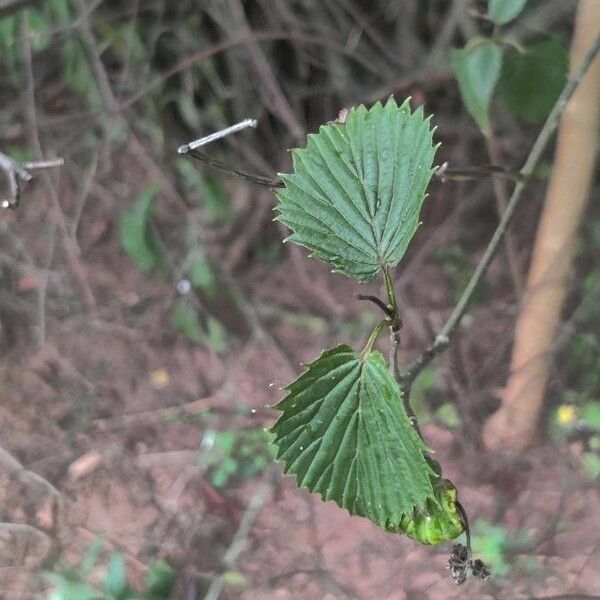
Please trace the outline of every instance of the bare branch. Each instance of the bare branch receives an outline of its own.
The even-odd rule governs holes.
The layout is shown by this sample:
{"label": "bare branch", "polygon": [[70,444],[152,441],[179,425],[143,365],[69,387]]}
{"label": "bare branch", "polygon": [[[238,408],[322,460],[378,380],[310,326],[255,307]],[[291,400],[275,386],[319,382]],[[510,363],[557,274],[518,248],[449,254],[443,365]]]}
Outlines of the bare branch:
{"label": "bare branch", "polygon": [[240,131],[249,127],[256,128],[258,121],[255,119],[248,118],[240,122],[198,139],[181,146],[177,149],[179,154],[185,154],[200,147],[221,139],[229,135]]}

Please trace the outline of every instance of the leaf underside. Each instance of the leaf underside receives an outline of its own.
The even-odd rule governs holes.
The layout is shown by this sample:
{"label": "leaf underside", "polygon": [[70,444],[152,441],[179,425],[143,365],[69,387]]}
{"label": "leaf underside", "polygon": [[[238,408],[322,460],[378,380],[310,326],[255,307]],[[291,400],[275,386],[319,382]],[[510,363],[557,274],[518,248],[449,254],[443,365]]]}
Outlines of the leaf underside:
{"label": "leaf underside", "polygon": [[490,0],[489,5],[489,17],[498,25],[503,25],[513,20],[524,10],[527,0]]}
{"label": "leaf underside", "polygon": [[321,354],[296,381],[287,386],[287,395],[275,408],[283,413],[272,429],[278,451],[276,457],[284,462],[284,472],[295,475],[299,486],[321,495],[323,500],[332,500],[352,514],[367,517],[386,530],[398,529],[404,516],[412,517],[415,509],[425,509],[429,502],[436,502],[432,483],[438,476],[426,458],[428,450],[412,426],[404,409],[397,384],[391,375],[381,354],[373,352],[363,357],[344,344]]}
{"label": "leaf underside", "polygon": [[435,151],[429,119],[424,119],[422,107],[411,113],[408,100],[399,107],[392,97],[384,106],[378,102],[368,110],[362,105],[349,111],[345,123],[329,123],[320,127],[319,134],[309,134],[306,148],[292,150],[293,173],[281,175],[285,187],[277,192],[279,214],[277,218],[294,232],[288,239],[309,249],[312,255],[331,264],[335,270],[362,281],[371,280],[383,266],[395,266],[401,259],[419,224],[419,213],[433,172],[432,167]]}
{"label": "leaf underside", "polygon": [[485,42],[469,49],[453,49],[451,54],[453,69],[456,75],[462,99],[466,107],[481,129],[486,130],[490,125],[489,109],[496,84],[500,75],[502,63],[502,50],[498,45],[492,42]]}

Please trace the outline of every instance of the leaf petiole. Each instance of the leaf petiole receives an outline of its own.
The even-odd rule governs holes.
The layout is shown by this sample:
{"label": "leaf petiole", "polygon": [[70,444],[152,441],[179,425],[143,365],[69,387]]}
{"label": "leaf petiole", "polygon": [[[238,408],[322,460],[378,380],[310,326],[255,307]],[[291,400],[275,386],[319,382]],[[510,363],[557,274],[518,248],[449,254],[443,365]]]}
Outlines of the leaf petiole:
{"label": "leaf petiole", "polygon": [[386,318],[378,323],[374,329],[369,337],[365,346],[360,354],[363,359],[367,357],[371,352],[374,345],[379,336],[384,329],[390,325],[390,320]]}
{"label": "leaf petiole", "polygon": [[387,313],[390,317],[391,321],[391,328],[394,333],[399,331],[402,327],[402,321],[398,309],[394,285],[389,268],[386,264],[383,269],[386,291],[388,296],[389,306],[389,312]]}

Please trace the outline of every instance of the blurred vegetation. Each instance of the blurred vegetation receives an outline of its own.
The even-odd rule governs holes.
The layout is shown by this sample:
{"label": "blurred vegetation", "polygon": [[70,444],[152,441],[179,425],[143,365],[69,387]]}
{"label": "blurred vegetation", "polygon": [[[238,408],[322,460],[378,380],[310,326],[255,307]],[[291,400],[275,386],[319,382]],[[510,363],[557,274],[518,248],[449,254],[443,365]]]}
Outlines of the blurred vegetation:
{"label": "blurred vegetation", "polygon": [[600,217],[596,216],[585,223],[582,239],[579,244],[577,260],[583,273],[578,303],[564,329],[558,352],[559,362],[564,365],[564,378],[561,393],[554,398],[553,407],[549,414],[549,431],[554,440],[564,442],[565,440],[581,444],[580,458],[582,466],[592,480],[600,478],[600,333],[600,282],[598,254],[600,247]]}
{"label": "blurred vegetation", "polygon": [[[106,566],[99,573],[98,562],[103,549],[102,541],[92,544],[76,569],[67,567],[63,569],[57,568],[55,572],[47,573],[47,578],[53,588],[48,600],[168,600],[173,592],[177,573],[163,560],[155,560],[149,566],[143,591],[135,591],[128,580],[124,555],[119,552],[110,552]],[[99,584],[92,583],[91,579],[102,580]]]}
{"label": "blurred vegetation", "polygon": [[208,471],[210,482],[217,488],[227,487],[233,478],[252,478],[259,474],[271,464],[276,454],[276,450],[269,440],[269,434],[261,428],[238,431],[216,431],[208,428],[204,433],[203,440],[201,445],[202,453],[199,458],[199,465]]}
{"label": "blurred vegetation", "polygon": [[513,569],[518,569],[522,571],[535,571],[536,563],[527,557],[520,557],[518,561],[515,560],[514,551],[527,545],[529,539],[527,533],[520,531],[511,534],[501,525],[495,525],[483,519],[479,519],[474,523],[473,534],[473,542],[485,563],[490,566],[495,578],[500,579],[508,577]]}
{"label": "blurred vegetation", "polygon": [[[366,3],[356,0],[276,2],[231,0],[136,3],[103,2],[88,6],[80,1],[52,0],[26,10],[26,24],[18,13],[0,19],[0,57],[7,74],[0,87],[0,96],[21,95],[27,84],[20,41],[25,33],[30,41],[36,86],[51,80],[59,84],[40,93],[37,116],[44,143],[52,140],[53,149],[80,167],[70,177],[77,177],[94,156],[128,152],[134,145],[133,159],[154,171],[136,193],[136,199],[117,211],[123,249],[146,276],[157,276],[177,284],[183,278],[191,283],[191,294],[172,302],[170,324],[193,344],[205,345],[221,353],[229,347],[227,325],[212,305],[229,293],[216,274],[222,271],[219,252],[207,242],[207,231],[225,231],[225,241],[252,234],[253,255],[270,265],[280,260],[279,232],[270,222],[269,211],[259,208],[259,227],[248,234],[243,227],[255,210],[254,201],[236,209],[220,179],[186,158],[178,158],[173,150],[184,141],[250,116],[260,119],[260,127],[251,137],[235,136],[209,150],[216,159],[242,164],[245,169],[268,176],[290,165],[283,150],[301,143],[303,134],[335,116],[341,107],[398,92],[405,95],[428,87],[428,111],[441,115],[458,109],[457,97],[436,86],[452,79],[452,65],[435,40],[447,19],[459,19],[444,1],[385,3]],[[535,121],[543,119],[564,83],[566,63],[564,44],[520,23],[520,12],[542,14],[545,0],[514,4],[508,14],[482,1],[472,8],[498,22],[480,20],[482,34],[492,37],[505,54],[500,81],[502,99],[516,116]],[[469,260],[452,246],[452,257],[442,257],[445,272],[459,294],[469,272]],[[454,35],[438,42],[453,45],[463,37],[469,44],[464,52],[474,52],[478,43],[457,20]],[[31,156],[31,147],[18,132],[7,148],[16,157]],[[248,256],[235,256],[236,267]],[[536,75],[546,84],[535,86]],[[554,77],[548,79],[547,63]]]}

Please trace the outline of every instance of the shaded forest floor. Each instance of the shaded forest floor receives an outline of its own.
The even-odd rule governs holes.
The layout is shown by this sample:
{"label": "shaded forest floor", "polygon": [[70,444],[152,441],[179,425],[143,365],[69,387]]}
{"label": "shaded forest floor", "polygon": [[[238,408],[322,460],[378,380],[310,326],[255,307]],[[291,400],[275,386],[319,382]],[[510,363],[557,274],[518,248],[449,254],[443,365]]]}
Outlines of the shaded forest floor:
{"label": "shaded forest floor", "polygon": [[[222,353],[191,344],[170,329],[168,314],[175,292],[167,282],[143,276],[122,252],[111,213],[95,207],[82,219],[89,243],[82,251],[87,281],[98,304],[92,316],[85,313],[63,271],[51,271],[45,313],[46,340],[41,347],[34,338],[39,317],[31,308],[40,280],[30,276],[11,279],[17,308],[11,323],[11,343],[4,346],[0,370],[2,445],[7,452],[0,462],[2,521],[20,525],[1,534],[0,598],[45,597],[40,572],[62,558],[75,564],[99,535],[108,549],[123,551],[134,581],[140,582],[151,558],[161,556],[180,571],[182,591],[190,574],[201,573],[198,597],[218,572],[226,572],[224,598],[507,598],[539,598],[556,594],[600,594],[600,564],[598,490],[579,462],[580,443],[543,443],[530,453],[516,457],[485,454],[478,443],[478,428],[496,404],[508,356],[515,302],[503,259],[496,260],[487,289],[455,345],[425,376],[415,393],[425,435],[448,477],[455,482],[473,523],[482,520],[490,525],[476,529],[475,547],[491,552],[498,572],[487,582],[470,581],[461,588],[455,587],[445,567],[449,547],[426,549],[400,536],[384,533],[364,519],[355,518],[299,489],[272,464],[262,432],[276,417],[270,407],[281,397],[281,387],[324,348],[344,340],[359,346],[377,316],[355,298],[358,286],[299,254],[283,255],[273,264],[245,255],[235,282],[217,273],[224,291],[214,304],[229,330],[229,351]],[[488,198],[465,215],[449,200],[454,191],[445,184],[436,186],[424,214],[425,222],[398,280],[405,324],[402,359],[406,361],[423,347],[451,309],[453,280],[436,257],[436,247],[449,242],[465,247],[483,240],[493,224],[485,221]],[[31,252],[43,260],[37,225],[45,201],[42,188],[35,187],[24,211],[3,218],[27,243]],[[242,544],[234,562],[224,566],[221,560],[242,527]],[[250,505],[258,510],[255,520],[245,523]],[[455,418],[443,417],[450,403]],[[473,265],[477,251],[465,259]],[[231,469],[218,471],[227,460]]]}

